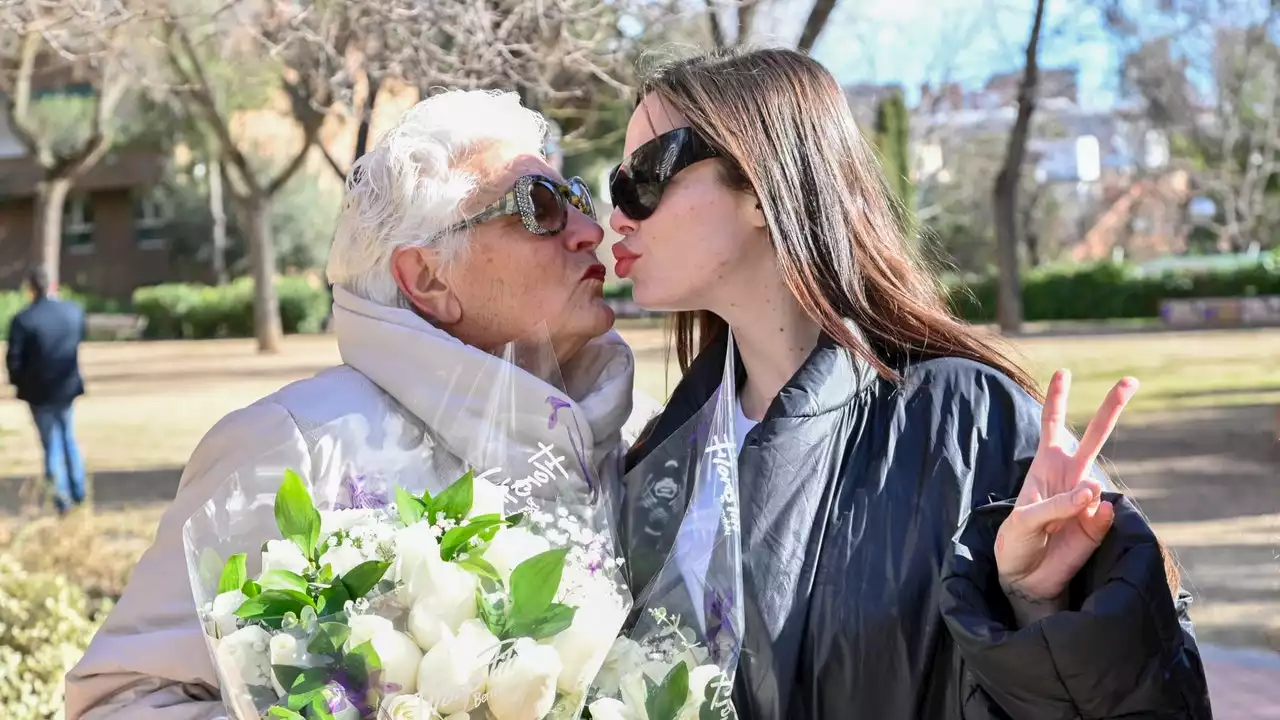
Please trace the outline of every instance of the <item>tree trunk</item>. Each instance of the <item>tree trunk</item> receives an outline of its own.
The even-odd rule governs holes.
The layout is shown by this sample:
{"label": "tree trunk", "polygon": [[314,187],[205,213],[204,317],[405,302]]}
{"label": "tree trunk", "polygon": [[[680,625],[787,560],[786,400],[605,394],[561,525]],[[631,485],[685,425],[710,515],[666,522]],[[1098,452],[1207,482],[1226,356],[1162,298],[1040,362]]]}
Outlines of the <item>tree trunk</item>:
{"label": "tree trunk", "polygon": [[815,0],[805,24],[797,47],[799,51],[807,54],[811,52],[823,30],[836,4],[836,0]]}
{"label": "tree trunk", "polygon": [[997,316],[1001,330],[1007,334],[1016,334],[1022,331],[1023,313],[1019,263],[1018,192],[1032,116],[1035,110],[1038,76],[1038,48],[1044,16],[1046,0],[1037,0],[1034,19],[1026,51],[1023,77],[1019,88],[1017,116],[1011,131],[1004,161],[995,181],[993,198],[1000,277]]}
{"label": "tree trunk", "polygon": [[246,234],[248,241],[252,275],[254,282],[254,323],[259,352],[266,354],[279,353],[282,347],[283,332],[278,299],[275,283],[275,252],[270,224],[270,199],[258,197],[244,201],[242,210],[245,221]]}
{"label": "tree trunk", "polygon": [[212,218],[212,242],[211,263],[216,285],[222,286],[230,282],[226,265],[227,225],[223,187],[223,170],[221,161],[216,157],[209,162],[209,206]]}
{"label": "tree trunk", "polygon": [[34,216],[36,227],[32,237],[31,256],[31,264],[45,268],[51,288],[57,288],[60,278],[60,262],[62,245],[63,219],[66,201],[72,184],[71,180],[62,178],[44,179],[36,185],[35,209]]}

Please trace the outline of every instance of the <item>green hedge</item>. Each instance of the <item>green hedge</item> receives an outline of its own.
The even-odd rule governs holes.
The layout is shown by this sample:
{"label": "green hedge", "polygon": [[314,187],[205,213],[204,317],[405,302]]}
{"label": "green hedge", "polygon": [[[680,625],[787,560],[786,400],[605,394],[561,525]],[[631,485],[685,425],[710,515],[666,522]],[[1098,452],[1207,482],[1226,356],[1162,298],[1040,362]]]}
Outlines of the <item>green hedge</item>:
{"label": "green hedge", "polygon": [[[145,337],[156,339],[199,339],[253,336],[253,283],[251,279],[241,278],[225,286],[208,286],[184,284],[166,284],[139,288],[133,295],[133,312],[146,319]],[[318,332],[329,311],[331,300],[325,287],[314,288],[304,278],[280,277],[276,284],[284,333],[288,334]]]}
{"label": "green hedge", "polygon": [[[1109,262],[1032,271],[1023,278],[1024,317],[1027,321],[1098,320],[1160,317],[1160,301],[1168,299],[1280,295],[1280,262],[1269,258],[1251,266],[1211,272],[1181,270],[1155,274],[1140,274],[1134,266]],[[993,322],[996,316],[997,281],[993,276],[966,283],[955,283],[950,288],[949,298],[953,309],[963,318],[972,322]]]}

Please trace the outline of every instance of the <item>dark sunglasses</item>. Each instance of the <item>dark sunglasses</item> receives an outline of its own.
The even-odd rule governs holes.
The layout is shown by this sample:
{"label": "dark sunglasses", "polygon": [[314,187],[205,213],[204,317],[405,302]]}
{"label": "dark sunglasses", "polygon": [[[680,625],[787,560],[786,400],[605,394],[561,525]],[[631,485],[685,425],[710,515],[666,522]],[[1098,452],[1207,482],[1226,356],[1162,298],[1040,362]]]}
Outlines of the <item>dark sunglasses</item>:
{"label": "dark sunglasses", "polygon": [[477,213],[447,228],[444,233],[457,232],[487,221],[510,216],[519,216],[524,226],[530,233],[541,236],[555,235],[563,231],[567,224],[570,205],[591,219],[596,220],[595,207],[588,187],[581,178],[575,177],[568,180],[567,184],[561,184],[549,177],[534,174],[518,177],[512,190]]}
{"label": "dark sunglasses", "polygon": [[638,148],[611,172],[609,184],[612,204],[632,220],[644,220],[655,212],[667,185],[677,174],[695,163],[716,157],[720,154],[692,128],[684,127],[662,134]]}

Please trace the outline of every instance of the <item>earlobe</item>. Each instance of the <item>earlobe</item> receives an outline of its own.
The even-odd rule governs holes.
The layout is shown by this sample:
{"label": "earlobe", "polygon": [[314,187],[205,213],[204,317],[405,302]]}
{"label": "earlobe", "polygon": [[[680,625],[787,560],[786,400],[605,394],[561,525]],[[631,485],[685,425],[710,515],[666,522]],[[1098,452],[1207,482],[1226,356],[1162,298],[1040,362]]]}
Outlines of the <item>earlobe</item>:
{"label": "earlobe", "polygon": [[462,310],[459,301],[446,280],[443,265],[437,253],[421,248],[402,248],[395,251],[392,258],[392,274],[401,292],[424,317],[433,322],[448,326],[461,320]]}
{"label": "earlobe", "polygon": [[752,226],[758,229],[765,229],[768,225],[767,220],[763,212],[762,206],[758,198],[754,196],[747,196],[748,203],[747,208],[748,218]]}

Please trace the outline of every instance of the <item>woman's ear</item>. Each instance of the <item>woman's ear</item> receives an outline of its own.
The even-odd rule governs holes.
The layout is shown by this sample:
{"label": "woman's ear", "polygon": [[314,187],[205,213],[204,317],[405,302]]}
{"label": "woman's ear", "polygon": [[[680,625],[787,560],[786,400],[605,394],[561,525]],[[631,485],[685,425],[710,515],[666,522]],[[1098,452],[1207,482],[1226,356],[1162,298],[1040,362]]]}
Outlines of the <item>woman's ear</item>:
{"label": "woman's ear", "polygon": [[759,199],[755,194],[745,193],[743,197],[742,210],[746,220],[750,226],[759,229],[767,229],[768,225]]}
{"label": "woman's ear", "polygon": [[447,282],[444,264],[437,252],[423,248],[407,247],[394,250],[392,257],[392,274],[401,292],[421,314],[431,321],[443,325],[451,325],[461,321],[462,309],[458,298]]}

